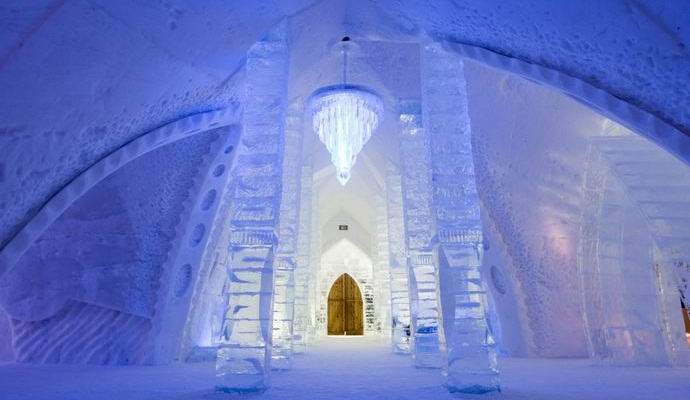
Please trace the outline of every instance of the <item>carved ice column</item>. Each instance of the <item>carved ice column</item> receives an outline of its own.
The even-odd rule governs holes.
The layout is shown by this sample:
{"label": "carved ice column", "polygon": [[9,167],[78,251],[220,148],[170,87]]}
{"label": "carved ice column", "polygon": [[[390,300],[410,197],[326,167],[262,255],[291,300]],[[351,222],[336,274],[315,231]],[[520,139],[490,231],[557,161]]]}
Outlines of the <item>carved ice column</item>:
{"label": "carved ice column", "polygon": [[409,296],[411,315],[411,350],[417,367],[434,368],[442,368],[443,362],[438,331],[437,270],[433,260],[431,244],[433,233],[431,161],[429,136],[422,127],[421,108],[419,102],[404,102],[400,105],[401,143],[400,153],[402,177],[402,189],[409,283]]}
{"label": "carved ice column", "polygon": [[392,308],[390,256],[389,248],[388,219],[387,207],[385,193],[384,196],[375,196],[376,210],[376,236],[372,238],[372,247],[376,249],[373,266],[373,275],[374,303],[376,304],[374,330],[379,334],[387,336],[391,335],[391,329],[393,318],[392,316],[394,312]]}
{"label": "carved ice column", "polygon": [[434,256],[439,269],[439,287],[442,315],[442,329],[447,351],[447,363],[445,367],[448,388],[451,392],[482,393],[500,390],[494,342],[487,324],[485,291],[480,273],[482,237],[479,200],[476,187],[471,141],[471,126],[468,112],[466,88],[462,60],[456,55],[448,53],[438,44],[431,44],[424,47],[422,54],[422,88],[424,106],[423,121],[431,141],[433,184],[433,199],[435,214],[436,234],[434,242]]}
{"label": "carved ice column", "polygon": [[319,277],[321,266],[322,247],[321,236],[321,227],[319,217],[319,201],[318,192],[314,191],[312,181],[310,181],[311,205],[310,235],[309,256],[308,284],[309,306],[309,329],[310,337],[320,336],[326,332],[326,325],[320,326],[320,322],[317,317],[320,309],[322,309],[319,300],[321,297]]}
{"label": "carved ice column", "polygon": [[312,167],[308,165],[301,166],[301,179],[300,183],[301,197],[299,219],[298,260],[297,268],[295,272],[295,313],[293,343],[293,351],[297,354],[306,352],[307,338],[311,324],[309,298],[309,291],[311,267],[311,255],[310,251],[312,230]]}
{"label": "carved ice column", "polygon": [[217,390],[229,392],[247,392],[264,390],[269,386],[271,361],[273,269],[281,194],[281,176],[288,70],[288,51],[284,30],[273,33],[255,44],[247,53],[242,138],[238,147],[230,222],[232,230],[229,246],[232,254],[227,266],[227,303],[217,358]]}
{"label": "carved ice column", "polygon": [[273,342],[272,369],[286,370],[290,368],[293,351],[293,325],[295,302],[295,271],[298,259],[298,236],[300,203],[302,162],[302,111],[300,103],[294,104],[289,108],[285,128],[285,145],[283,163],[282,198],[280,208],[280,220],[278,232],[278,245],[275,262],[273,320]]}
{"label": "carved ice column", "polygon": [[387,212],[380,212],[379,216],[387,217],[387,227],[388,239],[386,249],[388,254],[384,261],[388,261],[390,268],[391,326],[391,333],[392,349],[394,353],[405,354],[410,352],[410,305],[404,222],[402,198],[402,180],[400,175],[396,173],[392,165],[388,165],[386,181],[386,194]]}

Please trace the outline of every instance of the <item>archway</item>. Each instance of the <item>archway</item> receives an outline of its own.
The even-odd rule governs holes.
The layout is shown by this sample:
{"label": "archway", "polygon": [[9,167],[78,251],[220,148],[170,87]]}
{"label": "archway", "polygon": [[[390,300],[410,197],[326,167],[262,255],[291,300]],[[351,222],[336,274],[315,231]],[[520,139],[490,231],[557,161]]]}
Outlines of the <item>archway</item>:
{"label": "archway", "polygon": [[328,335],[363,335],[363,301],[360,289],[355,281],[349,274],[345,273],[340,276],[333,284],[329,292],[328,301]]}

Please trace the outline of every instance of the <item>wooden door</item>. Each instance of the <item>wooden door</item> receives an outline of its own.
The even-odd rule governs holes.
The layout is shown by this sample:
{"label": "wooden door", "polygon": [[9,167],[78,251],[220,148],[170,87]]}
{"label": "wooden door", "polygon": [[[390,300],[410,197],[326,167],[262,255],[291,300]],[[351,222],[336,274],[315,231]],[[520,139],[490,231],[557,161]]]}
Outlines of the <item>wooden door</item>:
{"label": "wooden door", "polygon": [[328,298],[328,335],[363,335],[363,303],[362,296],[357,284],[351,276],[347,274],[343,274],[335,281],[330,290]]}

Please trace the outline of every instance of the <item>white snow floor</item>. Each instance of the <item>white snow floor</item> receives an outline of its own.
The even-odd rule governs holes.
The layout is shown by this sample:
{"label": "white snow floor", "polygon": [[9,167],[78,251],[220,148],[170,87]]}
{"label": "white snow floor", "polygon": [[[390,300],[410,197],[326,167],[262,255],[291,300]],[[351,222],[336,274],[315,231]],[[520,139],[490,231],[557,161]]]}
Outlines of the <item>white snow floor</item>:
{"label": "white snow floor", "polygon": [[308,354],[297,356],[292,371],[273,373],[273,387],[262,395],[221,395],[212,390],[214,384],[212,363],[177,365],[158,367],[115,367],[0,365],[0,400],[30,399],[78,400],[87,399],[111,400],[164,399],[182,400],[232,398],[257,399],[303,399],[308,400],[331,399],[398,399],[437,400],[458,398],[511,400],[515,399],[536,400],[574,399],[581,400],[633,400],[638,399],[661,400],[690,400],[690,368],[614,367],[593,366],[589,360],[556,360],[500,359],[504,391],[501,395],[481,396],[452,396],[441,386],[443,380],[438,370],[421,370],[413,368],[409,357],[391,354],[385,341],[378,338],[349,337],[324,339],[312,346]]}

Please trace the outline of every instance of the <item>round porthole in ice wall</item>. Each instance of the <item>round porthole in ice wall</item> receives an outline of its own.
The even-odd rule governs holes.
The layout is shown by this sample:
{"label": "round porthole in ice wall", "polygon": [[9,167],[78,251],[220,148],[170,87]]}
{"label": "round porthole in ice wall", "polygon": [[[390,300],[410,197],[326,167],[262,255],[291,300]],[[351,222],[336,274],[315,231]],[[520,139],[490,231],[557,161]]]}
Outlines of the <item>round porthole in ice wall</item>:
{"label": "round porthole in ice wall", "polygon": [[505,294],[507,291],[507,289],[504,276],[500,269],[496,265],[492,265],[490,269],[490,273],[493,286],[500,294]]}
{"label": "round porthole in ice wall", "polygon": [[175,282],[174,293],[176,297],[183,297],[186,293],[191,282],[192,268],[190,264],[185,264],[178,270]]}

